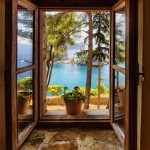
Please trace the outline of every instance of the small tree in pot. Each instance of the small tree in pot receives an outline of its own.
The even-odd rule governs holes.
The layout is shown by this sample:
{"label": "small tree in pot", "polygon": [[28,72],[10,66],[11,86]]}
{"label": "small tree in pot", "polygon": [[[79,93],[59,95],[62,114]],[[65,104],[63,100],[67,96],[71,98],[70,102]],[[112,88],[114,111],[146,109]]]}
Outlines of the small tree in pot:
{"label": "small tree in pot", "polygon": [[21,114],[26,114],[28,112],[30,103],[32,98],[32,77],[28,76],[27,77],[19,79],[17,82],[17,88],[18,92],[17,90],[18,107],[18,113]]}
{"label": "small tree in pot", "polygon": [[67,92],[65,91],[69,88],[65,87],[64,88],[64,95],[63,93],[62,97],[64,100],[66,108],[67,114],[76,115],[80,114],[81,113],[82,103],[83,102],[85,102],[85,98],[86,99],[84,95],[79,91],[80,89],[77,85],[71,92]]}

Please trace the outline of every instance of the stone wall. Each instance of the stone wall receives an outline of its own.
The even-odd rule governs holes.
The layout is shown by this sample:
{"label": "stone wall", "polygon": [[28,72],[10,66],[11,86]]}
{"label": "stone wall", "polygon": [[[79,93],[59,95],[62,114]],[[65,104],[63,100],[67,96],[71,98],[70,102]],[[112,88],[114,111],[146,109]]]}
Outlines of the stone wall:
{"label": "stone wall", "polygon": [[[59,96],[50,96],[52,97],[47,97],[46,100],[47,105],[63,105],[64,104],[64,100]],[[100,104],[107,105],[109,100],[109,96],[107,95],[102,95],[101,97]],[[97,96],[91,96],[90,100],[90,104],[98,105],[96,104],[98,103]]]}

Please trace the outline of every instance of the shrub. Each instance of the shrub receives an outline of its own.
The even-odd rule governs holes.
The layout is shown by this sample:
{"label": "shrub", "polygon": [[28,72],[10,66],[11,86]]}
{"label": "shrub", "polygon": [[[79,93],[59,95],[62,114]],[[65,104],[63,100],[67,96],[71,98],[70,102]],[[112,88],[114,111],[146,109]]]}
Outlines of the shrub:
{"label": "shrub", "polygon": [[[108,89],[106,87],[103,83],[100,83],[100,93],[106,94],[107,92],[108,94]],[[97,82],[96,89],[98,89],[98,84]]]}
{"label": "shrub", "polygon": [[22,98],[24,98],[31,95],[32,93],[32,77],[28,76],[23,78],[22,78],[17,81],[17,91],[18,89],[17,93],[17,97],[21,99]]}
{"label": "shrub", "polygon": [[[91,90],[90,95],[94,96],[98,94],[96,89],[92,89],[91,87]],[[80,87],[80,90],[79,91],[83,94],[85,95],[85,87]]]}
{"label": "shrub", "polygon": [[57,96],[61,94],[62,90],[62,86],[60,85],[54,85],[52,86],[48,86],[48,92],[50,92],[53,96],[56,95]]}
{"label": "shrub", "polygon": [[20,91],[29,92],[27,91],[32,91],[32,77],[28,76],[27,77],[19,79],[17,82],[17,89]]}
{"label": "shrub", "polygon": [[91,89],[90,95],[94,96],[98,94],[97,90],[95,89]]}

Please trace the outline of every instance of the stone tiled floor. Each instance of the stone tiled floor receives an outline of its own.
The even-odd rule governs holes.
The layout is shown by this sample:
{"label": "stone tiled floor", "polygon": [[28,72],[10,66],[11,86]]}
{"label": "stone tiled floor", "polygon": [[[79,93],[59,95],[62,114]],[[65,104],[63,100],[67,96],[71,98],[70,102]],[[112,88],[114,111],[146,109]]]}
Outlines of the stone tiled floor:
{"label": "stone tiled floor", "polygon": [[123,148],[121,144],[118,139],[113,130],[105,129],[107,130],[101,129],[87,129],[67,128],[64,129],[60,128],[54,128],[52,129],[35,129],[31,134],[27,140],[25,142],[20,149],[21,150],[123,150]]}

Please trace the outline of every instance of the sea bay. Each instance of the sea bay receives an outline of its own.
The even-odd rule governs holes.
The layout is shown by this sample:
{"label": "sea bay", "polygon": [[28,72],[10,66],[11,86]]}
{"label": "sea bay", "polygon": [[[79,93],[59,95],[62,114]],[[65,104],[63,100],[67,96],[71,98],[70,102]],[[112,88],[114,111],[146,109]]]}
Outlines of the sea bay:
{"label": "sea bay", "polygon": [[[85,87],[86,82],[86,78],[87,66],[83,65],[73,64],[55,64],[53,68],[52,76],[51,78],[50,85],[54,85],[59,84],[63,86],[67,86],[69,90],[76,86]],[[103,80],[102,81],[107,88],[109,87],[109,66],[108,64],[101,67],[101,72]],[[95,67],[92,68],[92,73],[91,88],[96,88],[96,84],[98,79],[98,69]]]}

